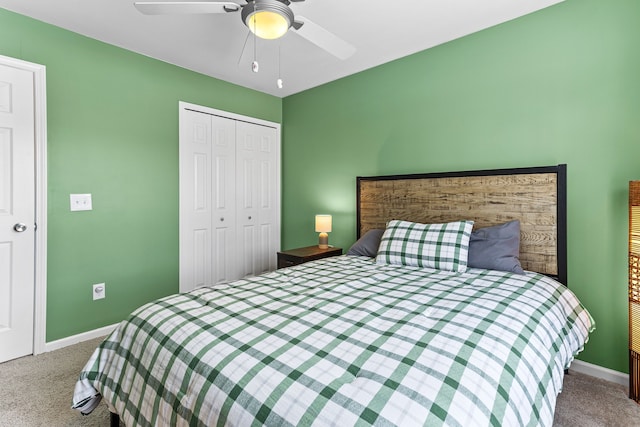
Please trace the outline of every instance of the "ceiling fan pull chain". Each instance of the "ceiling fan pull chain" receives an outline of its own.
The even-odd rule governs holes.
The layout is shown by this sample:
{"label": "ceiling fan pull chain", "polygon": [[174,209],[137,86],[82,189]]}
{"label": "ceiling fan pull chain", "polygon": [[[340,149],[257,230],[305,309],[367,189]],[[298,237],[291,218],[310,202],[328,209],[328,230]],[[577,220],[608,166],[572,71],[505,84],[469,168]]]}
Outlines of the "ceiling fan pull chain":
{"label": "ceiling fan pull chain", "polygon": [[278,45],[278,70],[277,87],[280,89],[284,88],[283,87],[283,81],[281,77],[281,45]]}
{"label": "ceiling fan pull chain", "polygon": [[253,23],[254,28],[253,30],[254,48],[254,52],[252,66],[252,70],[254,73],[258,73],[259,69],[259,65],[257,59],[257,37],[255,31],[256,25],[256,21],[254,18]]}

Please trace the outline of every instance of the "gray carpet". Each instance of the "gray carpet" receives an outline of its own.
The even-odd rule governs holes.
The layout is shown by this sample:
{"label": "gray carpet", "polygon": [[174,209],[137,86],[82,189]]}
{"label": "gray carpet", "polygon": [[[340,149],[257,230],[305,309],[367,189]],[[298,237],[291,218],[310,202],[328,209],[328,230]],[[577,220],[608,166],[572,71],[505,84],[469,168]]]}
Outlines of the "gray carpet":
{"label": "gray carpet", "polygon": [[[29,356],[0,364],[0,426],[22,427],[103,426],[109,426],[109,413],[103,402],[90,416],[82,416],[70,408],[73,389],[78,374],[101,339],[96,339],[37,356]],[[640,406],[628,398],[626,388],[620,385],[578,373],[570,372],[565,378],[564,389],[558,398],[554,427],[623,427],[640,426]]]}
{"label": "gray carpet", "polygon": [[565,375],[563,390],[558,397],[554,422],[554,427],[636,427],[640,426],[640,405],[628,398],[628,388],[621,385],[590,376],[569,371],[569,375]]}

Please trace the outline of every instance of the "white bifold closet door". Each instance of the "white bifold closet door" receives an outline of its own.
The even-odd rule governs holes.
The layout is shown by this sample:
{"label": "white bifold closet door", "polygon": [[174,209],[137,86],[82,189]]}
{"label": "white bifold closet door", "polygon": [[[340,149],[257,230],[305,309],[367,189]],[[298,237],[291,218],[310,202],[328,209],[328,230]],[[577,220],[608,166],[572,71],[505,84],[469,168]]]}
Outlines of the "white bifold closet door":
{"label": "white bifold closet door", "polygon": [[202,286],[227,282],[248,276],[259,274],[276,269],[276,254],[279,249],[279,149],[278,132],[276,128],[206,113],[183,109],[181,113],[180,162],[180,291],[187,291]]}
{"label": "white bifold closet door", "polygon": [[240,277],[259,274],[276,269],[277,262],[278,241],[275,237],[276,226],[276,177],[277,169],[274,157],[275,135],[275,129],[250,123],[236,121],[236,212],[238,235],[238,263]]}

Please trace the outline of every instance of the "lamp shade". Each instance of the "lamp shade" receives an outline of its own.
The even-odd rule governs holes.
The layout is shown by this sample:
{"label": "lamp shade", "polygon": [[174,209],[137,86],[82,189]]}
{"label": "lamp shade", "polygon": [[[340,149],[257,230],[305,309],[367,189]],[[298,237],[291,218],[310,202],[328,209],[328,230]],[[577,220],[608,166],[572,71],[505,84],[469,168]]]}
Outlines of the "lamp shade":
{"label": "lamp shade", "polygon": [[276,39],[282,37],[288,30],[294,21],[294,17],[293,13],[289,7],[283,3],[277,0],[254,0],[243,7],[242,12],[242,19],[246,26],[257,36],[264,39]]}
{"label": "lamp shade", "polygon": [[315,231],[318,232],[331,232],[332,230],[332,217],[331,215],[327,215],[321,214],[323,215],[316,215],[315,218]]}

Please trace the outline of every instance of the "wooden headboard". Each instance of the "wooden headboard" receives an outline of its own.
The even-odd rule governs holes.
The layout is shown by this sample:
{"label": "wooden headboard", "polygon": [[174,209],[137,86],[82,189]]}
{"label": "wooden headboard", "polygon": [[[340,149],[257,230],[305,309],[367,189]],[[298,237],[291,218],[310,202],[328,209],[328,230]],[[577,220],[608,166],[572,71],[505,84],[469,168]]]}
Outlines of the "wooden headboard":
{"label": "wooden headboard", "polygon": [[566,164],[554,166],[403,175],[366,177],[357,177],[357,230],[358,238],[370,229],[384,229],[388,220],[397,219],[425,223],[439,223],[460,220],[475,220],[474,229],[518,219],[521,224],[520,262],[525,270],[536,271],[553,277],[567,285]]}

